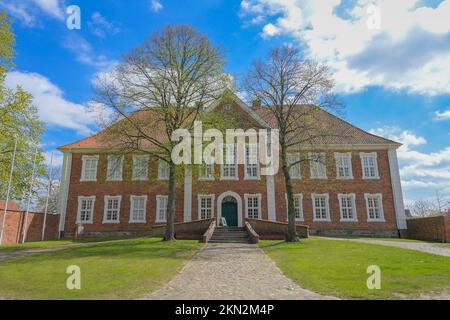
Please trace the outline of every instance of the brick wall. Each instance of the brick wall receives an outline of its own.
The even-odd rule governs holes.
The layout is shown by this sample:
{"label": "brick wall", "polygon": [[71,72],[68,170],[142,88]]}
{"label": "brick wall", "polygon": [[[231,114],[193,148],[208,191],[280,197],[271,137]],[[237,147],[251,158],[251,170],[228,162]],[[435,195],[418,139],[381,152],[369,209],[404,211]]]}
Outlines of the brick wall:
{"label": "brick wall", "polygon": [[[6,216],[3,244],[12,244],[21,242],[25,224],[25,212],[21,211],[8,211]],[[32,242],[41,240],[43,222],[44,218],[44,214],[40,213],[29,213],[28,216],[26,229],[27,231],[26,242]],[[54,240],[58,239],[59,215],[47,215],[46,227],[44,240]],[[0,221],[3,221],[3,211],[0,212]]]}
{"label": "brick wall", "polygon": [[[288,224],[286,223],[269,221],[249,219],[246,219],[250,224],[255,232],[259,235],[259,239],[264,240],[284,240],[286,237]],[[296,231],[300,238],[308,238],[309,234],[309,230],[308,226],[300,224],[296,224]]]}
{"label": "brick wall", "polygon": [[428,241],[445,242],[450,243],[450,215],[443,215],[441,216],[428,217],[418,218],[411,218],[407,220],[408,229],[407,232],[407,237],[411,239],[423,240]]}

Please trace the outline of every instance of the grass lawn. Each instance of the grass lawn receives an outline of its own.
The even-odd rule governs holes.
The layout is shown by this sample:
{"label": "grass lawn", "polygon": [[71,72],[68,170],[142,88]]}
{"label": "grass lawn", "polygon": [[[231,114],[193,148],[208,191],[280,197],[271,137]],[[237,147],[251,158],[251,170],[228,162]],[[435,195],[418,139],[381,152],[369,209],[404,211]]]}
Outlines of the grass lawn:
{"label": "grass lawn", "polygon": [[[22,244],[8,244],[0,246],[0,254],[3,253],[11,252],[20,250],[35,249],[49,248],[59,246],[80,243],[88,243],[106,241],[116,240],[127,239],[127,236],[110,236],[108,237],[90,237],[78,240],[66,239],[50,241],[33,242],[29,242]],[[133,237],[128,237],[129,238]]]}
{"label": "grass lawn", "polygon": [[[0,262],[0,298],[23,299],[127,299],[140,298],[143,294],[156,290],[170,280],[188,259],[203,246],[197,241],[179,241],[167,243],[158,238],[140,238],[112,243],[95,245],[87,247],[66,249],[58,252],[51,252]],[[66,272],[69,265],[78,265],[81,269],[81,290],[67,290],[66,281],[69,276]]]}
{"label": "grass lawn", "polygon": [[[418,297],[422,293],[439,292],[450,287],[450,258],[397,248],[361,243],[313,238],[293,244],[276,241],[262,241],[259,246],[274,260],[285,275],[298,283],[305,288],[326,295],[330,295],[346,299],[396,299],[402,297]],[[369,290],[366,285],[367,278],[371,275],[366,273],[367,267],[371,265],[378,265],[381,269],[381,290]]]}

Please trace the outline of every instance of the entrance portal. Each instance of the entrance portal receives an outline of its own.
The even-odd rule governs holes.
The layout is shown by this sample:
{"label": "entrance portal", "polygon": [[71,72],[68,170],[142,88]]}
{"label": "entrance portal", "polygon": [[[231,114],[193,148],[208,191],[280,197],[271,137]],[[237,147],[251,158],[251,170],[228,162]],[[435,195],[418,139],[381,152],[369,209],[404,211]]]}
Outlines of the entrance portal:
{"label": "entrance portal", "polygon": [[230,196],[227,196],[222,202],[222,207],[221,209],[222,217],[226,219],[227,226],[232,227],[237,227],[238,225],[238,206],[237,201],[234,197]]}

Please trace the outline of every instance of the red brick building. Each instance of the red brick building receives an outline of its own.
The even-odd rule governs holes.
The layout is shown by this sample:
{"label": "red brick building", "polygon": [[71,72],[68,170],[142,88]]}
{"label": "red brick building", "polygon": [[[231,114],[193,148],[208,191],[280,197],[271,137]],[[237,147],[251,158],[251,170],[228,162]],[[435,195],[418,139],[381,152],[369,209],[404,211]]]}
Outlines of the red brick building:
{"label": "red brick building", "polygon": [[[404,209],[396,152],[400,144],[368,133],[324,111],[317,109],[317,116],[322,127],[333,134],[315,145],[314,150],[305,147],[293,149],[289,156],[292,162],[314,153],[314,157],[291,168],[293,179],[297,220],[309,226],[312,234],[397,236],[399,230],[406,229]],[[61,215],[60,230],[68,237],[75,232],[77,225],[82,224],[86,233],[147,233],[156,225],[164,224],[167,201],[167,169],[164,163],[146,155],[128,153],[122,156],[113,155],[114,150],[105,143],[101,132],[94,136],[59,148],[64,154],[60,208]],[[245,218],[287,222],[284,180],[281,170],[274,176],[263,176],[245,164],[229,164],[187,169],[176,190],[176,209],[175,222],[188,222],[203,219],[226,217],[228,225],[242,226]],[[275,122],[264,108],[254,109],[249,107],[236,97],[233,103],[217,102],[210,112],[218,112],[231,115],[236,118],[240,128],[275,128]]]}

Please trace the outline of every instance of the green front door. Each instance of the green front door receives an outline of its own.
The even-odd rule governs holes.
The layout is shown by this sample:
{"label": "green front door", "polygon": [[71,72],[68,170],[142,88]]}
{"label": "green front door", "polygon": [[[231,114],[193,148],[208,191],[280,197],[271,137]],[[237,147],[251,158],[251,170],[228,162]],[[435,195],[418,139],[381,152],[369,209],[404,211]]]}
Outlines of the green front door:
{"label": "green front door", "polygon": [[238,226],[237,207],[237,203],[233,202],[223,202],[222,205],[222,217],[226,219],[227,225],[229,227],[236,227]]}

